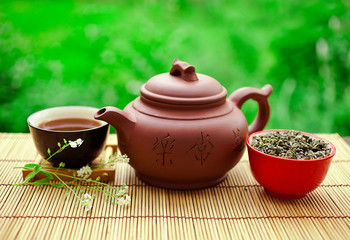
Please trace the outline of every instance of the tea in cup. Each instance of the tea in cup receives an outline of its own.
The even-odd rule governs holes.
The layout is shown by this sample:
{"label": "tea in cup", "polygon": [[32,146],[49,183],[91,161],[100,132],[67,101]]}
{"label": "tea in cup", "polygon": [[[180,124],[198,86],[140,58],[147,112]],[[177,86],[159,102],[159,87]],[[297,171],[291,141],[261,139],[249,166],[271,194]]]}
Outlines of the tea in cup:
{"label": "tea in cup", "polygon": [[61,152],[51,157],[48,161],[52,163],[57,168],[62,161],[67,168],[79,168],[90,163],[99,156],[105,147],[109,130],[109,126],[108,123],[94,119],[94,113],[99,110],[97,108],[82,106],[63,106],[61,107],[56,107],[43,110],[34,113],[28,117],[27,122],[35,145],[40,155],[45,159],[55,152],[59,149],[58,143],[64,146],[64,141],[74,141],[79,139],[80,146],[69,146]]}

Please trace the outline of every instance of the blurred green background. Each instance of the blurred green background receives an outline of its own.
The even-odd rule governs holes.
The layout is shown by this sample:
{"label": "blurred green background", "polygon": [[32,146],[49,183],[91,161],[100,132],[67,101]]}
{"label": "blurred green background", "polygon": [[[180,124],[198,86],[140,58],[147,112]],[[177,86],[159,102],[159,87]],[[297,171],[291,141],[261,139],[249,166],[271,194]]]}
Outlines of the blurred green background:
{"label": "blurred green background", "polygon": [[[318,0],[298,1],[271,0],[249,1],[183,1],[179,0],[157,1],[14,1],[1,0],[0,8],[0,132],[28,132],[26,118],[35,111],[54,106],[69,105],[85,105],[99,107],[110,105],[121,108],[138,96],[141,85],[154,75],[169,71],[174,57],[188,62],[196,67],[196,71],[214,77],[231,93],[242,86],[260,87],[268,83],[275,89],[270,98],[271,116],[267,128],[279,128],[321,133],[337,132],[342,135],[350,135],[350,45],[350,24],[349,1],[322,1]],[[256,116],[257,104],[251,100],[242,107],[249,123]]]}

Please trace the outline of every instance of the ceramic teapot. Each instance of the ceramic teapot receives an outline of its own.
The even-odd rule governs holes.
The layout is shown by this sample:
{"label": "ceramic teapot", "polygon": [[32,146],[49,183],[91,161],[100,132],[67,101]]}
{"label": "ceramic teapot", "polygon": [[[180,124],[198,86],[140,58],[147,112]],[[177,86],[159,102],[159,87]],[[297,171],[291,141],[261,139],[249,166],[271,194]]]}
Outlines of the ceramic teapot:
{"label": "ceramic teapot", "polygon": [[[130,159],[130,164],[140,179],[152,185],[175,189],[192,189],[208,187],[219,183],[225,179],[229,170],[238,163],[244,152],[246,139],[249,133],[262,130],[268,122],[270,109],[267,99],[272,91],[271,85],[266,85],[261,89],[246,87],[238,89],[226,99],[227,91],[218,81],[206,75],[197,73],[194,67],[175,58],[170,72],[157,75],[148,80],[141,88],[140,96],[126,106],[124,110],[113,107],[103,107],[95,114],[95,118],[109,123],[116,129],[119,147],[122,154],[127,154]],[[249,99],[253,99],[259,104],[258,114],[252,124],[248,126],[246,119],[240,109],[243,103]]]}

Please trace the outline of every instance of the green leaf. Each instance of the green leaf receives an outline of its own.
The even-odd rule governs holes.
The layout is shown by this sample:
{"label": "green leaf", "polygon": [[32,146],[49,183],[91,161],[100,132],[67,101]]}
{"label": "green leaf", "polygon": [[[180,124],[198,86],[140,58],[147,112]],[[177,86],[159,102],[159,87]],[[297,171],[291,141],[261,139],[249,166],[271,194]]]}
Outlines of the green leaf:
{"label": "green leaf", "polygon": [[60,149],[61,147],[61,143],[59,141],[57,144]]}
{"label": "green leaf", "polygon": [[32,163],[31,164],[27,164],[23,166],[25,167],[23,168],[28,169],[38,170],[40,167],[40,165]]}
{"label": "green leaf", "polygon": [[65,167],[65,163],[64,162],[60,162],[59,167],[62,168],[60,167],[64,168]]}
{"label": "green leaf", "polygon": [[25,179],[24,182],[28,182],[33,178],[35,177],[38,172],[36,171],[32,171],[34,172],[29,173]]}
{"label": "green leaf", "polygon": [[51,179],[49,178],[45,178],[34,182],[33,184],[37,186],[45,185],[50,182]]}
{"label": "green leaf", "polygon": [[43,174],[49,178],[50,181],[51,179],[52,181],[53,177],[49,172],[45,171],[39,171],[39,173]]}
{"label": "green leaf", "polygon": [[48,184],[54,187],[61,188],[65,186],[63,183],[50,183]]}

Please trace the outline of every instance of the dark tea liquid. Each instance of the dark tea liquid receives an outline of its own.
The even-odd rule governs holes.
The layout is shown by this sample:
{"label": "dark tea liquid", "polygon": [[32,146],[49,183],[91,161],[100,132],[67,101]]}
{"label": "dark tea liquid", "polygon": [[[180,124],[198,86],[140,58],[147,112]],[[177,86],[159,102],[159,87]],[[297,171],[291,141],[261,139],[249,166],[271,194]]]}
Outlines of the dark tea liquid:
{"label": "dark tea liquid", "polygon": [[89,129],[101,126],[102,124],[94,120],[83,118],[63,118],[61,119],[57,119],[41,123],[41,124],[37,127],[49,130],[60,131],[76,131]]}

